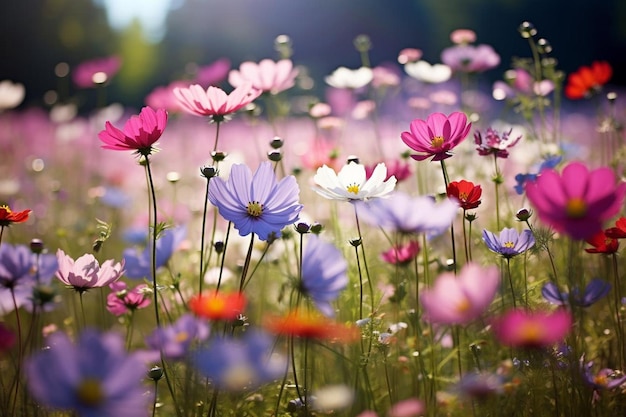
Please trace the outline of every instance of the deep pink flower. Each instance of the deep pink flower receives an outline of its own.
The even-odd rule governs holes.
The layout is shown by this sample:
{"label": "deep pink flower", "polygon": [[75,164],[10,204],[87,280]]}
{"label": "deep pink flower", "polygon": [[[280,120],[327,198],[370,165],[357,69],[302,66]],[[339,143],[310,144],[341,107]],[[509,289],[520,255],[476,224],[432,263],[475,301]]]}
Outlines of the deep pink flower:
{"label": "deep pink flower", "polygon": [[291,60],[285,59],[275,62],[269,59],[263,59],[258,64],[250,61],[244,62],[240,65],[239,70],[231,70],[228,79],[229,83],[234,87],[238,87],[247,81],[252,83],[252,86],[257,89],[274,94],[281,92],[290,88],[295,84],[295,79],[299,71],[293,68],[293,64]]}
{"label": "deep pink flower", "polygon": [[146,291],[149,287],[145,284],[141,284],[130,290],[127,289],[127,284],[122,281],[118,281],[109,285],[112,292],[107,295],[107,310],[117,316],[123,315],[127,312],[131,312],[135,310],[147,307],[151,301],[151,297],[150,293]]}
{"label": "deep pink flower", "polygon": [[174,88],[174,94],[181,106],[186,112],[200,116],[207,116],[218,122],[223,121],[226,116],[237,111],[246,106],[260,96],[262,91],[252,87],[251,82],[244,82],[228,94],[218,87],[211,86],[205,91],[203,87],[197,84],[191,85],[187,88]]}
{"label": "deep pink flower", "polygon": [[403,142],[411,148],[420,154],[410,156],[416,160],[421,161],[433,156],[432,160],[435,161],[443,160],[452,156],[451,150],[466,138],[471,128],[471,123],[467,123],[467,117],[464,113],[458,112],[454,112],[448,116],[441,113],[434,113],[428,116],[427,120],[417,119],[413,120],[410,125],[410,132],[403,132],[401,135]]}
{"label": "deep pink flower", "polygon": [[125,124],[123,130],[116,128],[108,120],[105,125],[107,127],[97,135],[103,143],[102,148],[114,150],[132,150],[147,157],[153,150],[152,146],[161,136],[167,124],[167,115],[166,111],[162,109],[154,110],[150,107],[144,107],[141,111],[139,115],[133,115]]}
{"label": "deep pink flower", "polygon": [[381,254],[382,260],[390,264],[396,265],[406,265],[413,261],[418,255],[420,250],[420,246],[418,242],[414,240],[410,240],[407,244],[394,246],[389,249]]}
{"label": "deep pink flower", "polygon": [[552,313],[541,311],[530,312],[520,309],[515,309],[509,311],[502,316],[496,319],[492,324],[492,329],[496,337],[503,345],[515,347],[536,348],[550,346],[562,340],[569,333],[572,323],[572,318],[569,312],[564,309],[559,309]]}
{"label": "deep pink flower", "polygon": [[556,171],[551,169],[542,171],[537,180],[526,184],[526,195],[535,208],[539,218],[559,232],[565,233],[574,239],[581,240],[588,239],[603,229],[603,223],[618,214],[623,204],[626,188],[626,184],[616,180],[613,170],[607,167],[603,167],[590,171],[584,163],[574,162],[566,166],[560,176]]}
{"label": "deep pink flower", "polygon": [[425,313],[425,319],[431,323],[442,324],[466,324],[478,318],[488,308],[495,296],[500,284],[500,274],[497,267],[489,267],[485,268],[473,263],[467,263],[457,275],[450,272],[442,273],[436,280],[433,287],[422,291],[420,300]]}
{"label": "deep pink flower", "polygon": [[73,70],[72,79],[76,85],[81,88],[87,88],[102,84],[106,82],[118,72],[121,65],[121,59],[116,56],[109,56],[111,57],[99,58],[82,62]]}
{"label": "deep pink flower", "polygon": [[65,254],[63,250],[58,249],[57,253],[58,269],[56,275],[59,280],[79,292],[83,292],[92,288],[97,288],[107,286],[116,281],[121,277],[124,271],[124,261],[115,264],[113,260],[106,260],[101,266],[92,254],[86,254],[74,260],[69,256]]}

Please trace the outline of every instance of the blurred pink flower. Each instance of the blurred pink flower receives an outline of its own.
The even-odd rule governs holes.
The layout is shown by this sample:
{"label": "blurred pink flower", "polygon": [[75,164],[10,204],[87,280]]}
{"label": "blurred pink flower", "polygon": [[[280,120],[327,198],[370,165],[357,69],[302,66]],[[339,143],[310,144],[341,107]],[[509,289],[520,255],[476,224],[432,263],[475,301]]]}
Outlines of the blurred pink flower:
{"label": "blurred pink flower", "polygon": [[[409,163],[402,159],[392,159],[384,161],[387,168],[387,179],[393,176],[396,178],[397,182],[400,182],[410,177],[412,174],[411,168]],[[365,166],[366,172],[366,177],[370,178],[377,164],[373,164]]]}
{"label": "blurred pink flower", "polygon": [[443,50],[441,56],[441,61],[448,66],[454,71],[461,72],[482,72],[497,67],[500,63],[500,57],[491,46],[483,44],[475,46],[471,45],[456,45]]}
{"label": "blurred pink flower", "polygon": [[437,161],[446,159],[452,156],[451,150],[467,137],[471,127],[471,123],[468,123],[466,114],[459,112],[454,112],[448,116],[441,113],[433,113],[428,116],[427,120],[415,119],[410,123],[410,131],[401,133],[401,137],[404,143],[419,154],[410,156],[416,160],[421,161],[433,156],[432,161]]}
{"label": "blurred pink flower", "polygon": [[473,263],[468,263],[461,270],[458,275],[448,272],[441,274],[436,280],[432,288],[423,290],[420,299],[425,315],[425,320],[437,324],[466,324],[478,318],[489,306],[493,300],[500,284],[500,274],[498,268],[493,266],[485,268]]}
{"label": "blurred pink flower", "polygon": [[262,91],[253,87],[250,82],[244,82],[228,94],[218,87],[211,86],[205,91],[203,87],[197,84],[191,85],[187,88],[174,88],[174,94],[179,103],[186,112],[200,116],[207,116],[216,122],[223,121],[226,116],[239,110],[249,104],[261,95]]}
{"label": "blurred pink flower", "polygon": [[492,329],[496,337],[503,345],[515,347],[534,348],[538,348],[552,345],[562,340],[569,333],[572,323],[572,318],[569,312],[564,309],[559,309],[552,313],[541,311],[530,312],[520,309],[515,309],[509,311],[500,317],[494,320],[492,324]]}
{"label": "blurred pink flower", "polygon": [[420,49],[412,48],[405,48],[400,51],[397,59],[400,64],[406,64],[412,62],[417,62],[421,58],[423,54]]}
{"label": "blurred pink flower", "polygon": [[240,65],[239,70],[231,70],[228,79],[229,83],[234,87],[238,87],[246,82],[252,82],[252,87],[271,94],[277,94],[294,86],[298,70],[293,68],[293,64],[291,60],[287,59],[280,60],[276,62],[269,59],[263,59],[258,64],[250,61],[244,62]]}
{"label": "blurred pink flower", "polygon": [[535,208],[539,219],[553,227],[556,231],[564,233],[577,240],[584,240],[590,238],[603,229],[603,224],[618,214],[623,205],[626,188],[626,183],[616,179],[613,170],[607,167],[602,167],[590,171],[585,164],[578,162],[572,162],[564,168],[560,176],[554,169],[543,170],[536,181],[527,182],[525,188],[528,199]]}
{"label": "blurred pink flower", "polygon": [[116,56],[111,56],[109,57],[99,58],[83,62],[77,65],[72,74],[72,79],[77,86],[81,88],[88,88],[103,84],[106,82],[116,74],[121,66],[121,59]]}
{"label": "blurred pink flower", "polygon": [[221,58],[208,65],[199,67],[195,75],[194,83],[206,87],[217,84],[226,79],[231,68],[231,61],[227,58]]}
{"label": "blurred pink flower", "polygon": [[118,281],[109,285],[112,292],[107,295],[107,310],[116,316],[120,316],[128,312],[147,307],[151,301],[151,295],[147,292],[148,286],[145,284],[141,284],[130,290],[127,289],[127,284],[122,281]]}
{"label": "blurred pink flower", "polygon": [[1,354],[9,350],[14,346],[17,339],[16,333],[3,322],[0,322],[0,354]]}
{"label": "blurred pink flower", "polygon": [[104,144],[101,148],[115,150],[133,150],[140,154],[145,156],[150,154],[153,150],[152,146],[161,136],[167,124],[167,115],[166,111],[162,109],[154,110],[150,107],[144,107],[141,111],[139,115],[133,115],[125,124],[123,130],[116,128],[108,120],[105,125],[107,127],[99,133],[98,136]]}
{"label": "blurred pink flower", "polygon": [[425,409],[424,403],[415,398],[410,398],[405,400],[399,401],[392,405],[388,412],[388,417],[415,417],[420,416],[424,413]]}
{"label": "blurred pink flower", "polygon": [[455,44],[467,44],[475,42],[477,38],[476,34],[473,30],[467,29],[458,29],[451,32],[450,36],[450,40]]}
{"label": "blurred pink flower", "polygon": [[65,284],[72,287],[77,291],[82,293],[92,288],[98,288],[106,286],[118,280],[124,272],[124,261],[115,264],[113,260],[107,260],[101,266],[92,254],[87,254],[84,255],[75,260],[66,254],[59,248],[57,252],[58,270],[56,274],[57,278]]}
{"label": "blurred pink flower", "polygon": [[302,155],[301,160],[302,164],[308,169],[315,170],[325,165],[330,167],[335,170],[339,169],[338,156],[338,152],[336,146],[329,142],[321,139],[313,140],[307,151]]}
{"label": "blurred pink flower", "polygon": [[146,105],[152,108],[160,108],[165,109],[168,113],[181,112],[183,109],[181,105],[174,95],[174,88],[183,88],[189,86],[186,82],[177,80],[172,82],[166,86],[155,87],[145,98]]}
{"label": "blurred pink flower", "polygon": [[387,87],[394,87],[399,85],[401,81],[400,73],[393,68],[379,65],[379,66],[373,68],[372,72],[373,72],[372,86],[376,88]]}
{"label": "blurred pink flower", "polygon": [[420,246],[418,242],[414,240],[410,240],[407,244],[394,246],[389,249],[381,254],[381,259],[386,262],[393,265],[406,265],[413,261],[418,255],[420,250]]}

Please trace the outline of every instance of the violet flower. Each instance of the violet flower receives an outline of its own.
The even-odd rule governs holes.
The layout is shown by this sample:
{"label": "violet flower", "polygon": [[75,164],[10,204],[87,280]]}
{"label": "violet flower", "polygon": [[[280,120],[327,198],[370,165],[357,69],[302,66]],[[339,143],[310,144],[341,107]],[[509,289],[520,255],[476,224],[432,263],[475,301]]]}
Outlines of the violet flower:
{"label": "violet flower", "polygon": [[491,232],[483,229],[483,240],[490,250],[501,255],[505,258],[511,258],[525,252],[535,245],[535,239],[532,231],[527,229],[519,233],[514,228],[504,228],[498,236]]}
{"label": "violet flower", "polygon": [[598,301],[606,296],[610,291],[612,287],[610,283],[602,279],[594,278],[586,286],[582,294],[581,295],[578,287],[574,287],[569,295],[567,292],[560,292],[556,284],[549,282],[544,285],[541,291],[543,297],[552,304],[561,305],[567,305],[570,301],[574,304],[581,307],[588,307],[594,304]]}
{"label": "violet flower", "polygon": [[[131,279],[151,278],[151,260],[152,252],[150,244],[140,253],[136,248],[128,248],[123,251],[123,257],[125,265],[125,276]],[[182,226],[166,229],[159,235],[156,245],[156,267],[157,269],[167,264],[169,260],[186,236],[186,228]]]}
{"label": "violet flower", "polygon": [[176,322],[171,325],[159,328],[152,332],[145,340],[148,347],[163,353],[164,357],[171,359],[182,359],[188,352],[193,341],[204,340],[209,336],[209,328],[207,324],[190,314],[185,314],[179,318]]}

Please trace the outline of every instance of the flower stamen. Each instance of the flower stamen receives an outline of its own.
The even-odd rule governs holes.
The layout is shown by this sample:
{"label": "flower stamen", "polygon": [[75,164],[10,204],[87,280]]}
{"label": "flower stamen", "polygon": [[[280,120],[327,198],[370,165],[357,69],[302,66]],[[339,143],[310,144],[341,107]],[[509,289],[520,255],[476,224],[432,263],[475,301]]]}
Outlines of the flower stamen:
{"label": "flower stamen", "polygon": [[567,201],[566,206],[566,212],[568,217],[576,219],[581,218],[585,216],[587,212],[587,204],[582,198],[576,197]]}
{"label": "flower stamen", "polygon": [[255,217],[260,217],[263,211],[263,204],[257,201],[253,201],[248,203],[247,208],[247,213],[251,216],[257,218]]}
{"label": "flower stamen", "polygon": [[352,184],[348,186],[347,187],[347,191],[356,195],[359,193],[360,188],[359,184]]}
{"label": "flower stamen", "polygon": [[444,143],[444,137],[442,136],[436,136],[431,139],[431,146],[434,148],[441,148]]}
{"label": "flower stamen", "polygon": [[87,378],[81,381],[76,390],[76,396],[78,401],[82,404],[88,407],[95,407],[102,403],[104,399],[104,395],[101,384],[97,379],[91,378]]}

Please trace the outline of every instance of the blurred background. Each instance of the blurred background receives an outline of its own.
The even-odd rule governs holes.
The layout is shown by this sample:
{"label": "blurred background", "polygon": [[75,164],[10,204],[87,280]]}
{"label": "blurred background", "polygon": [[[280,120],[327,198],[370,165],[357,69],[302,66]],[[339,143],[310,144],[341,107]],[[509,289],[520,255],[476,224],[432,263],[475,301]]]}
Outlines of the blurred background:
{"label": "blurred background", "polygon": [[626,0],[616,0],[410,0],[388,1],[378,0],[90,0],[26,0],[4,2],[0,27],[2,54],[0,61],[0,80],[9,79],[26,85],[26,99],[21,106],[42,105],[47,91],[56,90],[71,97],[77,93],[69,78],[55,76],[55,68],[60,61],[69,64],[70,70],[81,61],[117,54],[122,60],[122,67],[107,89],[108,101],[118,101],[131,108],[141,106],[146,95],[156,87],[192,75],[196,68],[226,57],[235,69],[245,60],[278,59],[273,40],[279,35],[288,35],[293,43],[293,63],[307,67],[315,88],[323,88],[323,77],[339,66],[360,67],[360,58],[352,43],[358,34],[368,34],[373,46],[370,52],[372,65],[395,61],[399,51],[410,46],[424,51],[424,59],[432,63],[440,62],[441,49],[451,45],[449,35],[452,30],[466,28],[474,30],[478,37],[477,43],[491,44],[501,57],[501,65],[486,75],[499,80],[515,56],[530,56],[529,43],[518,35],[517,28],[524,19],[532,22],[538,30],[538,36],[546,38],[551,44],[561,69],[568,73],[599,59],[608,60],[615,70],[612,83],[626,85],[626,24]]}

